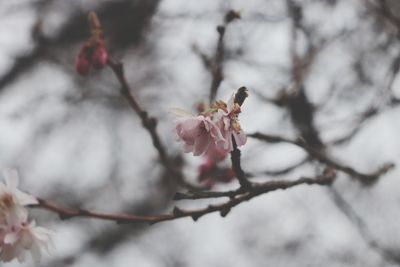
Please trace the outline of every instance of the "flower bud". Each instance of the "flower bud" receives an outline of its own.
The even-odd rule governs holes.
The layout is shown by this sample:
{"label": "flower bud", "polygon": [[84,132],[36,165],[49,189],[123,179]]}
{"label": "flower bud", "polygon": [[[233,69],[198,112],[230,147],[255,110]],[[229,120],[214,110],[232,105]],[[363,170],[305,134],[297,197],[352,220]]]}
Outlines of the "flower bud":
{"label": "flower bud", "polygon": [[82,76],[87,76],[89,73],[90,67],[90,63],[85,54],[80,52],[76,60],[75,67],[76,70],[78,74],[79,74]]}
{"label": "flower bud", "polygon": [[227,183],[231,182],[235,177],[236,175],[232,169],[233,168],[224,168],[226,169],[222,169],[219,177],[219,181]]}
{"label": "flower bud", "polygon": [[211,170],[215,167],[215,163],[209,160],[206,160],[205,162],[201,164],[198,168],[199,176],[200,180],[202,180],[202,178],[211,172]]}
{"label": "flower bud", "polygon": [[99,69],[103,68],[107,63],[108,61],[108,54],[103,44],[98,44],[94,49],[92,56],[92,63],[94,68]]}

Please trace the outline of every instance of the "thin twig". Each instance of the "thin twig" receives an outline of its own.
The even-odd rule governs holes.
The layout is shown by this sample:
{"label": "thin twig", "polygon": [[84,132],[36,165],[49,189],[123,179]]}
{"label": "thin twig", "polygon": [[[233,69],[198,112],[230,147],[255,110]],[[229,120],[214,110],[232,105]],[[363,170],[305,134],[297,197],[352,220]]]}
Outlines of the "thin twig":
{"label": "thin twig", "polygon": [[212,79],[210,87],[210,98],[209,100],[210,104],[214,101],[219,87],[223,79],[223,69],[224,47],[224,38],[225,34],[226,26],[218,26],[217,29],[219,35],[217,47],[214,60],[213,59],[213,64],[211,64],[211,68],[210,70],[212,75]]}
{"label": "thin twig", "polygon": [[368,246],[375,251],[386,261],[394,263],[400,266],[400,254],[383,247],[376,241],[369,229],[367,225],[360,215],[354,209],[343,197],[337,190],[330,186],[329,191],[334,202],[337,207],[346,217],[351,223],[353,223],[363,239]]}
{"label": "thin twig", "polygon": [[161,160],[164,165],[169,165],[169,160],[167,156],[165,148],[160,139],[158,135],[156,129],[157,121],[154,117],[149,117],[147,112],[143,110],[133,96],[131,92],[132,91],[125,77],[124,72],[123,65],[121,62],[117,62],[112,60],[109,60],[108,64],[116,76],[121,86],[121,93],[127,100],[132,109],[133,109],[140,118],[143,126],[149,133],[153,142],[154,147],[156,148],[159,154]]}
{"label": "thin twig", "polygon": [[[232,168],[240,184],[241,188],[246,189],[248,190],[252,185],[247,179],[246,175],[241,166],[241,153],[237,145],[234,135],[233,134],[229,137],[232,139],[232,143],[233,149],[231,152],[231,156]],[[248,96],[248,95],[246,87],[242,87],[237,90],[236,95],[235,93],[234,103],[240,105],[238,106],[242,106],[245,100]]]}
{"label": "thin twig", "polygon": [[231,152],[231,156],[232,168],[240,184],[241,188],[249,189],[252,185],[247,179],[246,175],[241,166],[241,162],[240,158],[241,156],[241,152],[238,148],[235,140],[233,136],[232,135],[233,151]]}
{"label": "thin twig", "polygon": [[295,185],[300,184],[315,184],[313,183],[322,184],[329,184],[334,180],[335,176],[335,172],[326,172],[323,176],[319,176],[315,179],[303,177],[295,181],[287,181],[283,180],[269,181],[262,183],[252,183],[251,187],[247,189],[239,188],[235,190],[222,192],[212,191],[181,193],[179,192],[174,195],[174,200],[194,200],[198,199],[221,198],[226,197],[233,198],[239,195],[246,194],[250,192],[256,192],[260,190],[264,193],[275,190],[280,189],[286,189]]}
{"label": "thin twig", "polygon": [[240,14],[233,10],[229,10],[225,15],[224,21],[223,25],[217,26],[218,40],[215,53],[214,58],[210,60],[206,56],[201,53],[199,53],[205,66],[210,70],[212,77],[210,88],[210,92],[209,101],[210,104],[215,101],[218,89],[224,77],[223,72],[223,64],[225,51],[224,42],[225,33],[228,25],[233,21],[240,18]]}
{"label": "thin twig", "polygon": [[156,125],[157,127],[157,121],[155,117],[150,117],[146,111],[142,109],[132,94],[132,90],[126,79],[124,72],[123,64],[110,59],[108,62],[109,67],[110,67],[116,76],[121,86],[121,94],[125,97],[128,102],[130,106],[140,118],[143,126],[148,132],[151,136],[152,142],[157,151],[159,155],[160,160],[162,164],[172,177],[180,184],[192,190],[196,190],[203,189],[191,184],[186,181],[182,173],[173,163],[167,153],[165,147],[160,138],[157,132]]}
{"label": "thin twig", "polygon": [[298,162],[294,164],[282,169],[272,170],[265,170],[260,172],[250,173],[246,173],[247,177],[253,177],[262,175],[273,176],[279,176],[287,174],[311,161],[311,157],[310,156],[306,156],[305,158]]}
{"label": "thin twig", "polygon": [[349,166],[342,164],[331,158],[323,152],[319,150],[314,149],[310,146],[300,139],[292,140],[284,137],[259,133],[248,134],[249,137],[254,138],[270,143],[289,143],[295,145],[304,149],[310,156],[323,163],[335,169],[343,172],[358,180],[363,183],[368,184],[373,182],[382,175],[386,173],[390,170],[394,168],[394,163],[386,163],[380,168],[374,172],[370,173],[364,173],[360,172]]}

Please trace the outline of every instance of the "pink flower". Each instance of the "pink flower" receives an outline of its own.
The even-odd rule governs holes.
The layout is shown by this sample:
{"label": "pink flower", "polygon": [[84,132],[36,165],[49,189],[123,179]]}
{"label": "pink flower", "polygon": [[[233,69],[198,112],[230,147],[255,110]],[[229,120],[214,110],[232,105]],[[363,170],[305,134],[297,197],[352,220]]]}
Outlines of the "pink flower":
{"label": "pink flower", "polygon": [[[223,150],[224,145],[226,142],[222,143],[219,143],[219,145],[215,144],[216,143],[210,144],[210,145],[205,155],[207,161],[210,161],[214,163],[217,163],[224,160],[227,156],[229,152],[224,149]],[[226,137],[225,140],[227,140]]]}
{"label": "pink flower", "polygon": [[89,73],[91,65],[90,60],[91,48],[88,42],[81,47],[81,48],[76,59],[75,64],[75,68],[78,74],[79,74],[82,76],[87,76]]}
{"label": "pink flower", "polygon": [[198,171],[199,172],[198,177],[199,182],[201,182],[206,188],[210,189],[217,183],[228,183],[232,181],[235,176],[235,174],[231,168],[228,168],[220,167],[214,162],[207,160],[204,163],[199,166]]}
{"label": "pink flower", "polygon": [[10,225],[4,229],[2,229],[3,237],[2,242],[0,245],[1,250],[0,255],[0,259],[5,262],[11,261],[15,258],[17,258],[19,262],[23,262],[25,258],[26,251],[29,251],[32,257],[37,264],[41,258],[41,249],[44,248],[48,251],[48,245],[50,242],[51,235],[54,233],[42,227],[37,227],[35,222],[33,220],[30,224],[24,223],[24,222],[18,225]]}
{"label": "pink flower", "polygon": [[94,51],[92,55],[92,63],[94,67],[94,68],[99,69],[103,68],[107,63],[108,59],[108,53],[103,44],[104,43],[101,43],[96,46],[95,45]]}
{"label": "pink flower", "polygon": [[84,48],[82,48],[78,55],[76,59],[75,66],[76,71],[82,76],[86,76],[89,74],[90,68],[90,63],[86,53],[84,50]]}
{"label": "pink flower", "polygon": [[198,116],[194,116],[179,109],[174,109],[173,112],[178,118],[176,127],[177,139],[183,142],[183,146],[184,152],[192,152],[196,156],[206,154],[211,161],[217,162],[223,160],[229,152],[233,151],[233,139],[238,147],[243,146],[246,142],[246,136],[240,126],[238,119],[238,115],[241,111],[240,105],[234,102],[235,98],[235,94],[233,94],[228,103],[221,101],[217,101],[209,108],[202,111]]}
{"label": "pink flower", "polygon": [[30,251],[35,261],[40,259],[42,246],[47,248],[47,244],[50,240],[50,231],[40,227],[36,227],[35,222],[33,221],[29,223],[28,218],[28,212],[26,208],[27,205],[37,204],[38,200],[34,197],[17,189],[18,183],[18,173],[14,170],[7,170],[3,172],[6,182],[5,184],[0,182],[0,260],[8,262],[16,258],[20,261],[24,260],[26,250]]}
{"label": "pink flower", "polygon": [[82,76],[88,76],[89,72],[92,65],[95,69],[101,69],[107,65],[108,59],[108,53],[105,47],[103,40],[98,37],[93,37],[82,46],[80,50],[76,59],[75,66],[76,71]]}
{"label": "pink flower", "polygon": [[246,135],[241,128],[238,119],[238,115],[241,111],[240,106],[234,102],[235,95],[233,94],[228,102],[227,106],[220,106],[216,115],[221,132],[224,138],[224,139],[228,141],[224,144],[223,148],[227,153],[233,150],[232,136],[235,140],[236,144],[238,147],[242,146],[246,143],[247,139]]}
{"label": "pink flower", "polygon": [[216,124],[212,121],[210,117],[206,117],[202,115],[197,116],[193,116],[181,110],[175,109],[174,112],[176,115],[180,117],[177,121],[176,130],[177,135],[177,139],[183,143],[183,149],[185,153],[192,152],[196,156],[205,154],[209,148],[215,145],[218,146],[223,146],[226,141],[223,137],[220,130]]}

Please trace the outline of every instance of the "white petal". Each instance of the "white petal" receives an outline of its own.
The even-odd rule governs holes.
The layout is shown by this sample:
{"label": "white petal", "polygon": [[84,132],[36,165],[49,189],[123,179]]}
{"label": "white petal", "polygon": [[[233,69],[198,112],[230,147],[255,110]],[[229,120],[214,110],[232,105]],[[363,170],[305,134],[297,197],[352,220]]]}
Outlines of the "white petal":
{"label": "white petal", "polygon": [[6,244],[8,244],[12,245],[19,239],[19,235],[15,232],[9,232],[11,233],[7,233],[4,238],[3,242]]}
{"label": "white petal", "polygon": [[32,229],[32,232],[35,238],[40,241],[45,241],[45,242],[49,241],[52,235],[54,235],[54,231],[51,230],[43,227],[36,227]]}
{"label": "white petal", "polygon": [[25,256],[25,252],[23,251],[21,251],[17,256],[18,261],[19,263],[23,263],[24,262],[26,258]]}
{"label": "white petal", "polygon": [[0,182],[0,194],[3,194],[7,192],[8,190],[6,186],[3,182]]}
{"label": "white petal", "polygon": [[34,236],[33,235],[29,230],[25,230],[22,235],[19,242],[24,249],[30,249],[35,242]]}
{"label": "white petal", "polygon": [[228,112],[232,111],[232,110],[234,106],[235,92],[234,95],[233,93],[228,101],[227,106]]}
{"label": "white petal", "polygon": [[5,179],[7,188],[13,193],[14,191],[17,187],[19,182],[19,178],[17,170],[13,169],[7,169],[2,171]]}
{"label": "white petal", "polygon": [[38,200],[33,196],[19,190],[17,190],[14,192],[18,202],[19,202],[19,204],[23,206],[35,204],[38,204]]}
{"label": "white petal", "polygon": [[40,262],[42,254],[41,256],[41,250],[38,244],[33,244],[31,248],[30,249],[31,254],[33,259],[36,264],[38,264]]}
{"label": "white petal", "polygon": [[28,211],[25,207],[20,205],[17,202],[17,205],[12,209],[8,215],[8,223],[11,224],[15,225],[19,225],[23,222],[27,222],[28,215]]}

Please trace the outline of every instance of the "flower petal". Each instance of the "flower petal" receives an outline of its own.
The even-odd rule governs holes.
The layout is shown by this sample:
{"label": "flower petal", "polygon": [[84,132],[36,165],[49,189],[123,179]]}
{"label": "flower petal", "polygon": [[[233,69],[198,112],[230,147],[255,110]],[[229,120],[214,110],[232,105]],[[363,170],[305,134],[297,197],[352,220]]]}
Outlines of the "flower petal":
{"label": "flower petal", "polygon": [[194,156],[198,156],[204,153],[207,149],[209,145],[212,141],[208,135],[209,134],[204,134],[202,135],[196,139],[194,147],[193,154]]}
{"label": "flower petal", "polygon": [[4,241],[3,239],[4,244],[8,244],[13,245],[19,238],[19,236],[17,232],[11,232],[7,233],[4,237]]}
{"label": "flower petal", "polygon": [[246,143],[247,139],[247,137],[245,133],[241,130],[239,133],[233,132],[233,135],[235,139],[236,143],[238,147],[242,146]]}
{"label": "flower petal", "polygon": [[16,190],[15,193],[16,198],[20,205],[24,206],[29,205],[38,204],[38,199],[33,196],[19,190]]}
{"label": "flower petal", "polygon": [[30,249],[30,252],[33,259],[36,264],[38,264],[41,260],[42,257],[41,250],[39,245],[35,243],[35,245],[34,243]]}
{"label": "flower petal", "polygon": [[228,113],[233,110],[234,106],[235,102],[234,104],[235,94],[236,93],[233,93],[228,101],[227,105]]}
{"label": "flower petal", "polygon": [[17,170],[13,169],[7,169],[2,171],[6,182],[6,186],[10,191],[12,194],[17,187],[19,182],[19,178]]}

